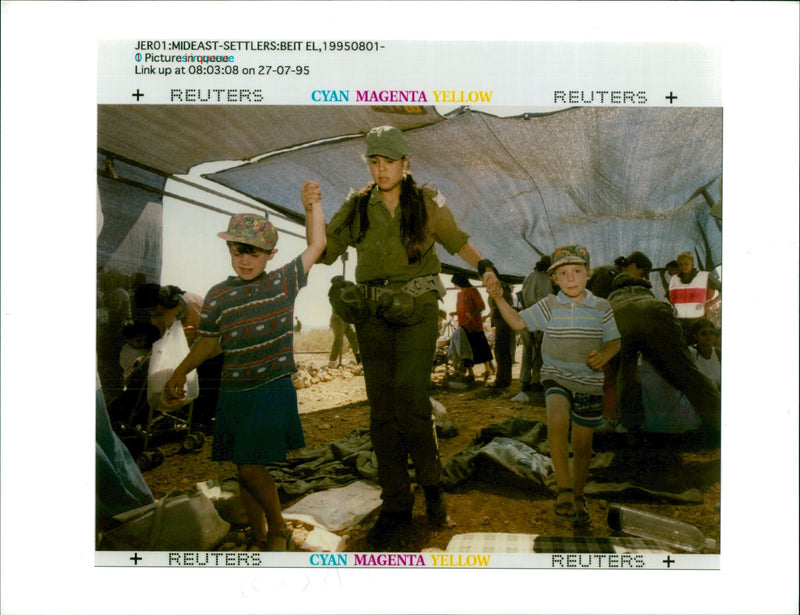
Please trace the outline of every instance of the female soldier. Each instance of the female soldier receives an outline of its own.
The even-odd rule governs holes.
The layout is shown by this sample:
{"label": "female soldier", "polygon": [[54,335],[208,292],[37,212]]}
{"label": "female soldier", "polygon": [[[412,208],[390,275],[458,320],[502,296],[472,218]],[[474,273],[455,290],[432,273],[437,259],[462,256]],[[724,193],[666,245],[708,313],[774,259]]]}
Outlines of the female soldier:
{"label": "female soldier", "polygon": [[[366,137],[366,160],[374,182],[349,197],[327,226],[327,248],[320,261],[330,265],[350,246],[357,248],[356,278],[360,309],[339,314],[355,324],[364,368],[366,388],[371,407],[370,430],[377,461],[383,502],[381,512],[368,537],[374,546],[383,547],[401,528],[410,525],[414,500],[408,469],[408,455],[413,459],[416,481],[425,491],[427,518],[432,525],[442,525],[448,517],[440,483],[440,467],[429,396],[430,376],[437,337],[438,299],[444,294],[435,242],[441,243],[451,254],[455,253],[480,272],[484,285],[499,284],[491,261],[484,260],[456,223],[442,196],[434,189],[418,187],[409,172],[409,148],[403,133],[392,126],[375,127]],[[319,198],[318,187],[316,193],[304,193],[303,199]],[[337,310],[337,303],[333,287],[331,301]]]}

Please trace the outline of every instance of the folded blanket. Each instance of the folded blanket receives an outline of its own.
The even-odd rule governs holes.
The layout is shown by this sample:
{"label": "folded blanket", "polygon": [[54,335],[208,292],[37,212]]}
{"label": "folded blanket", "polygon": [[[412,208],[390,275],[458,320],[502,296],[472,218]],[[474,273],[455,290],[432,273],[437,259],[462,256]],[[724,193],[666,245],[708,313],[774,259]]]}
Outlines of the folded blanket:
{"label": "folded blanket", "polygon": [[[555,478],[548,453],[546,425],[516,416],[505,421],[489,425],[476,435],[473,446],[452,457],[443,467],[443,486],[451,490],[468,480],[507,484],[536,491],[556,492]],[[718,461],[704,464],[684,464],[677,453],[668,446],[656,446],[600,452],[593,456],[585,492],[590,495],[601,496],[625,495],[688,503],[703,502],[702,490],[708,483],[718,479]]]}
{"label": "folded blanket", "polygon": [[[477,434],[471,446],[450,458],[442,468],[442,483],[445,489],[452,490],[469,480],[505,485],[547,493],[555,493],[555,480],[547,444],[547,430],[544,424],[519,417],[514,417],[505,421],[489,425]],[[596,452],[593,456],[585,491],[588,495],[609,497],[622,495],[686,503],[698,503],[703,501],[702,489],[719,480],[719,460],[703,463],[683,463],[678,453],[665,443],[651,447],[625,448]],[[281,496],[294,498],[308,493],[345,486],[357,480],[377,481],[377,464],[368,429],[356,430],[324,447],[292,456],[288,461],[267,466],[275,480]],[[409,465],[409,471],[413,477],[413,467]]]}

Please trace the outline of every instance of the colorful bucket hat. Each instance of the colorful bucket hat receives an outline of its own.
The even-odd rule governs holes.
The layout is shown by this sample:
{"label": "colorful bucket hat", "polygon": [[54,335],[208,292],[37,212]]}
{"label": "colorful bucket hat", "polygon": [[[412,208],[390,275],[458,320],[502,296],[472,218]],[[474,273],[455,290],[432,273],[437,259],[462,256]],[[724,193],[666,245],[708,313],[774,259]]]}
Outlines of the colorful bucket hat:
{"label": "colorful bucket hat", "polygon": [[367,134],[366,139],[367,149],[366,156],[381,156],[393,160],[397,160],[408,156],[409,150],[407,141],[403,133],[398,129],[391,126],[383,126],[374,128]]}
{"label": "colorful bucket hat", "polygon": [[234,214],[230,219],[227,232],[221,232],[217,235],[225,240],[254,246],[268,252],[272,251],[278,240],[278,235],[276,229],[265,217],[251,214]]}
{"label": "colorful bucket hat", "polygon": [[574,263],[585,264],[588,269],[590,262],[590,257],[587,248],[578,244],[570,244],[556,248],[552,255],[553,264],[548,268],[547,272],[551,273],[561,266]]}

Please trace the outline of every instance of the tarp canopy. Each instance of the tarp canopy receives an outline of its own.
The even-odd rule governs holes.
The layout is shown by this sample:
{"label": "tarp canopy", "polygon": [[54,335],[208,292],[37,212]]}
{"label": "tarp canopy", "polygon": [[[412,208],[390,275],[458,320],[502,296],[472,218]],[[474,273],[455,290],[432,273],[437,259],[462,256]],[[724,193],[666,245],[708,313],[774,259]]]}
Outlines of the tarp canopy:
{"label": "tarp canopy", "polygon": [[[541,255],[566,242],[587,244],[594,265],[611,264],[616,257],[640,249],[659,267],[686,249],[694,252],[698,267],[710,270],[721,263],[721,221],[709,215],[710,207],[721,202],[722,154],[722,110],[718,108],[641,108],[587,107],[567,109],[547,114],[527,113],[505,118],[464,108],[444,117],[431,107],[301,106],[123,106],[99,107],[98,144],[100,151],[168,173],[184,172],[197,163],[223,159],[249,161],[207,177],[302,221],[299,187],[309,178],[321,182],[326,219],[330,219],[352,189],[366,185],[370,176],[362,160],[365,133],[373,126],[391,124],[406,131],[412,154],[411,169],[418,183],[434,186],[442,192],[460,225],[471,234],[473,243],[504,272],[519,278],[528,274]],[[439,250],[447,270],[466,266],[460,259]]]}
{"label": "tarp canopy", "polygon": [[97,240],[97,268],[107,271],[113,270],[128,276],[139,273],[147,280],[158,280],[161,272],[162,208],[162,192],[166,181],[165,177],[119,161],[110,164],[104,156],[97,157],[98,191],[103,218],[102,229]]}
{"label": "tarp canopy", "polygon": [[445,119],[430,107],[311,106],[201,105],[98,105],[98,149],[134,161],[166,174],[186,174],[193,166],[210,161],[229,160],[239,161],[332,137],[366,134],[375,125],[391,124],[402,130],[425,125]]}

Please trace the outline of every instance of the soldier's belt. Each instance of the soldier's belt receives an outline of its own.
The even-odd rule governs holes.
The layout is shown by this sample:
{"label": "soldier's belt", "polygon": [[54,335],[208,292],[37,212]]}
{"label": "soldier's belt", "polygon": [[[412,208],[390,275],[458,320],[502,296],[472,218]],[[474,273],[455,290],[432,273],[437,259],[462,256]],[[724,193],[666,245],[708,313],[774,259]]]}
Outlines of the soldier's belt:
{"label": "soldier's belt", "polygon": [[[438,274],[432,274],[414,278],[405,283],[386,280],[373,280],[363,283],[358,284],[367,299],[377,301],[382,295],[393,292],[404,291],[415,297],[432,291],[436,292],[438,297],[443,297],[446,292]],[[398,287],[399,284],[404,286]]]}

